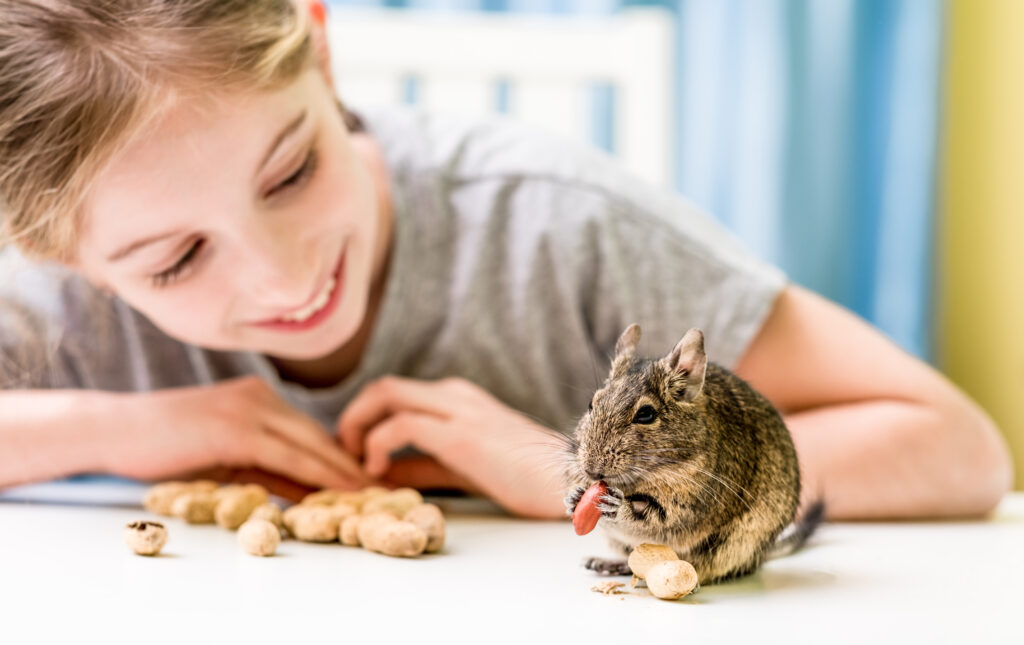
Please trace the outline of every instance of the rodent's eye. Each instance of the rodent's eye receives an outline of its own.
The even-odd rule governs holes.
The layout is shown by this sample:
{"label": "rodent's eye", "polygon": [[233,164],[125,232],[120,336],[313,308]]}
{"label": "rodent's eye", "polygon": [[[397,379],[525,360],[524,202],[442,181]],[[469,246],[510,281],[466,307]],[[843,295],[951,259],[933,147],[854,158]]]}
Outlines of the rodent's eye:
{"label": "rodent's eye", "polygon": [[592,399],[588,406],[588,412],[592,412],[593,410],[593,401]]}
{"label": "rodent's eye", "polygon": [[637,412],[633,419],[632,423],[647,424],[652,423],[656,417],[656,411],[651,405],[643,405]]}

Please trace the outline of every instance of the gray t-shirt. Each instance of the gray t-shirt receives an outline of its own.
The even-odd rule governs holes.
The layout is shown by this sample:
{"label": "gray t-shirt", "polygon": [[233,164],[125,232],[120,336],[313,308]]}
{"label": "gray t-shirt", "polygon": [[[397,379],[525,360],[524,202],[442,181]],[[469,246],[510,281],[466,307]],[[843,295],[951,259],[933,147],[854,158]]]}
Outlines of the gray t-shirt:
{"label": "gray t-shirt", "polygon": [[396,237],[384,298],[366,353],[354,373],[333,387],[313,390],[281,379],[265,356],[248,352],[209,351],[174,340],[116,297],[107,296],[61,267],[31,265],[10,248],[0,253],[0,388],[81,388],[138,391],[209,383],[248,374],[262,375],[291,403],[332,429],[343,408],[366,383],[389,373],[428,380],[458,375],[478,383],[508,405],[562,431],[570,431],[607,372],[617,338],[629,323],[638,322],[644,331],[639,352],[652,357],[667,354],[690,326],[704,329],[709,359],[728,367],[739,359],[763,322],[786,278],[779,270],[752,257],[719,224],[676,195],[652,187],[629,175],[604,153],[569,143],[501,117],[476,120],[406,108],[391,108],[362,113],[369,130],[382,146],[391,175]]}

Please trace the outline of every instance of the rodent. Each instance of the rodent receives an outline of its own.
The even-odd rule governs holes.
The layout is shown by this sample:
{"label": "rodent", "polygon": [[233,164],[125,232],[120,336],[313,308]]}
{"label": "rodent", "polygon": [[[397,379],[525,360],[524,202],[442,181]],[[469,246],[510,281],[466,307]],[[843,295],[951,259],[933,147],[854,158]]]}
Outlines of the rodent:
{"label": "rodent", "polygon": [[[783,540],[778,537],[796,518],[801,492],[799,465],[790,434],[780,414],[767,399],[729,370],[706,360],[703,332],[691,328],[665,358],[648,359],[635,356],[641,332],[634,323],[618,339],[610,372],[579,421],[568,447],[570,491],[565,500],[571,514],[585,489],[602,480],[609,490],[600,500],[601,520],[613,548],[627,556],[638,543],[665,544],[694,566],[703,585],[753,573],[767,557],[799,548],[820,522],[825,511],[822,501],[812,505]],[[626,561],[590,558],[584,565],[602,574],[630,574]]]}

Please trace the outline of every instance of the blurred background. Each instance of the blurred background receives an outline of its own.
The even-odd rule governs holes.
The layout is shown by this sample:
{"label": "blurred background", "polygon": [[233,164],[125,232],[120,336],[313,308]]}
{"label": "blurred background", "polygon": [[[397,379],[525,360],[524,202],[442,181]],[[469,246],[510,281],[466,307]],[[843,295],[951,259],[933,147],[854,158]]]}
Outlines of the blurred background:
{"label": "blurred background", "polygon": [[1000,424],[1016,456],[1018,489],[1024,484],[1024,407],[1017,403],[1024,384],[1024,299],[1015,291],[1024,272],[1024,220],[1019,212],[1024,196],[1024,135],[1024,0],[328,0],[333,61],[340,95],[355,108],[373,103],[412,103],[451,111],[505,113],[608,150],[643,178],[684,194],[733,230],[753,252],[783,268],[792,280],[835,300],[871,322],[905,350],[935,365],[978,400]]}

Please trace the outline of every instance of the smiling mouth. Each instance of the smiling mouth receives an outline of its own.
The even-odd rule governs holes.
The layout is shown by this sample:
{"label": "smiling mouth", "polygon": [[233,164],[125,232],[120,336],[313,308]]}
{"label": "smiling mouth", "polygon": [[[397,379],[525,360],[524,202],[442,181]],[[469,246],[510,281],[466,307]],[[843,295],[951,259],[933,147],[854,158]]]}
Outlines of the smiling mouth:
{"label": "smiling mouth", "polygon": [[343,247],[333,271],[328,277],[318,293],[304,306],[281,316],[255,323],[256,326],[283,331],[301,331],[316,326],[330,315],[337,308],[340,297],[340,293],[344,288],[343,271],[347,248]]}
{"label": "smiling mouth", "polygon": [[286,322],[301,322],[306,320],[319,311],[328,303],[336,285],[336,280],[332,274],[328,279],[321,291],[313,300],[310,304],[295,312],[282,316],[278,320]]}

